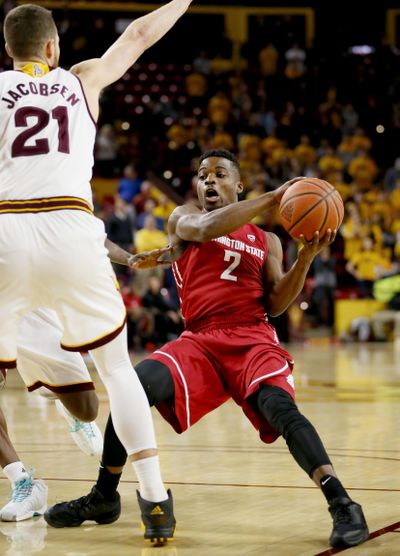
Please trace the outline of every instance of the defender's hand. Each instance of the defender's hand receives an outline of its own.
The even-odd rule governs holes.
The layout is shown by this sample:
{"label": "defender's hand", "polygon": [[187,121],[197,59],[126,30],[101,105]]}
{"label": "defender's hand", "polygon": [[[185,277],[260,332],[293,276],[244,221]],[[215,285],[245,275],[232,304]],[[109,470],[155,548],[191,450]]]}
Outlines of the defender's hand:
{"label": "defender's hand", "polygon": [[169,255],[172,249],[172,246],[167,246],[167,247],[150,251],[140,253],[140,254],[133,255],[129,258],[128,263],[129,268],[138,270],[154,268],[163,265],[170,265],[171,261]]}

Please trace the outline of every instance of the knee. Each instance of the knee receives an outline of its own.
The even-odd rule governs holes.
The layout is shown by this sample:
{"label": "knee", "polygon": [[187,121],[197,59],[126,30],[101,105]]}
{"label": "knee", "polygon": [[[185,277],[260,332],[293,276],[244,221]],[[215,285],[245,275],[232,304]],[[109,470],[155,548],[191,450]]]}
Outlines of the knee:
{"label": "knee", "polygon": [[97,395],[94,391],[88,391],[80,394],[85,394],[77,397],[73,406],[73,411],[71,411],[76,418],[84,422],[89,422],[93,421],[97,418],[98,414],[99,402]]}
{"label": "knee", "polygon": [[135,370],[145,392],[149,402],[149,405],[152,406],[158,403],[172,400],[174,396],[174,383],[170,372],[167,366],[155,360],[146,359],[135,366]]}
{"label": "knee", "polygon": [[281,389],[276,387],[270,387],[261,385],[257,400],[257,404],[261,413],[273,428],[287,440],[290,435],[298,429],[309,424],[308,420],[300,413],[294,401],[288,393]]}
{"label": "knee", "polygon": [[98,414],[99,402],[98,398],[94,391],[91,391],[89,396],[88,396],[83,400],[82,407],[81,415],[80,419],[85,422],[89,422],[93,421],[97,418]]}

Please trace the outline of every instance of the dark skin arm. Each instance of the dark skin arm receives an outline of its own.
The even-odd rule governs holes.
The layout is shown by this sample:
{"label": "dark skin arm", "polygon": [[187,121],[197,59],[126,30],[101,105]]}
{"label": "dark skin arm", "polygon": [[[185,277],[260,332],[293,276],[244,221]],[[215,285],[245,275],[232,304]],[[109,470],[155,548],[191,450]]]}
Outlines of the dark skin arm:
{"label": "dark skin arm", "polygon": [[135,269],[144,269],[153,268],[164,264],[171,264],[168,260],[164,261],[163,259],[171,250],[170,246],[160,249],[156,249],[152,251],[144,252],[135,255],[121,248],[107,238],[105,241],[105,246],[108,251],[109,257],[112,262]]}
{"label": "dark skin arm", "polygon": [[206,242],[210,240],[233,232],[250,221],[261,212],[275,208],[279,203],[284,193],[290,186],[301,178],[295,178],[287,182],[274,191],[266,193],[255,199],[232,203],[224,207],[203,214],[201,210],[193,205],[184,205],[176,208],[171,215],[169,219],[169,234],[171,243],[175,244],[177,241],[196,242]]}
{"label": "dark skin arm", "polygon": [[303,288],[307,274],[316,255],[326,246],[331,244],[334,240],[337,232],[329,230],[321,241],[319,238],[319,233],[315,232],[313,240],[308,243],[302,235],[301,238],[302,247],[298,254],[298,258],[288,272],[285,274],[282,267],[283,257],[282,245],[279,239],[275,234],[267,232],[268,246],[268,254],[265,265],[265,285],[267,294],[265,302],[267,312],[272,316],[277,316],[284,312],[298,296]]}

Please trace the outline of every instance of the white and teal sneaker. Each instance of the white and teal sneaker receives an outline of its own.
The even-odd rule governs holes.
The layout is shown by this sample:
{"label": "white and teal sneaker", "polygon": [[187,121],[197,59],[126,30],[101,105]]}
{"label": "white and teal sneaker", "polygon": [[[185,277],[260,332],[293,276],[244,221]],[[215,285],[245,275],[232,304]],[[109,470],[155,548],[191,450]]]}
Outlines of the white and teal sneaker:
{"label": "white and teal sneaker", "polygon": [[47,498],[48,488],[44,481],[33,478],[33,469],[26,477],[18,481],[14,485],[10,501],[0,510],[0,519],[3,521],[19,521],[26,520],[38,515],[43,515],[47,508]]}
{"label": "white and teal sneaker", "polygon": [[84,422],[76,418],[67,410],[58,398],[55,402],[58,412],[65,418],[69,425],[69,431],[74,441],[81,450],[86,454],[90,456],[99,456],[102,454],[103,446],[103,439],[102,434],[95,421],[89,422]]}

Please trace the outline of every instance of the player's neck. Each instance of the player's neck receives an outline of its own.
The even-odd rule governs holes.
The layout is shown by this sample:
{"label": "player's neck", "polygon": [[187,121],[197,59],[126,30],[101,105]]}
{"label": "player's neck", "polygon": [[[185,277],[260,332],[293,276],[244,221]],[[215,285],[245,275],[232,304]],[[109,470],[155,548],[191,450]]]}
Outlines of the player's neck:
{"label": "player's neck", "polygon": [[49,66],[45,60],[35,59],[35,58],[28,61],[24,60],[23,62],[22,60],[14,61],[14,70],[23,72],[33,77],[41,77],[49,72],[50,70]]}

